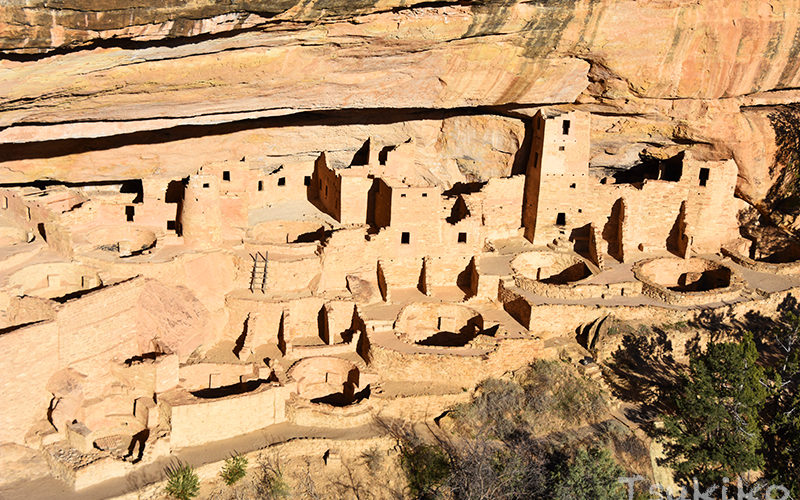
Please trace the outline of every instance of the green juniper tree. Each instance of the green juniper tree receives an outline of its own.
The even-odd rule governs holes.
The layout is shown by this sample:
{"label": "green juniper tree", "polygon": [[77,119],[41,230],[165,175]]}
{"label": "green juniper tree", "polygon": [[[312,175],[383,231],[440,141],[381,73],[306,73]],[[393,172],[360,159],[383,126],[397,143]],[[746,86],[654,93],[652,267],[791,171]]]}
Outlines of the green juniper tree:
{"label": "green juniper tree", "polygon": [[688,371],[682,378],[672,398],[675,413],[664,417],[665,462],[674,468],[679,479],[687,481],[696,476],[701,484],[720,484],[723,477],[734,478],[748,471],[759,469],[764,465],[760,452],[762,441],[759,413],[764,406],[767,395],[764,370],[757,364],[758,353],[751,333],[745,333],[741,342],[710,343],[705,351],[692,354]]}

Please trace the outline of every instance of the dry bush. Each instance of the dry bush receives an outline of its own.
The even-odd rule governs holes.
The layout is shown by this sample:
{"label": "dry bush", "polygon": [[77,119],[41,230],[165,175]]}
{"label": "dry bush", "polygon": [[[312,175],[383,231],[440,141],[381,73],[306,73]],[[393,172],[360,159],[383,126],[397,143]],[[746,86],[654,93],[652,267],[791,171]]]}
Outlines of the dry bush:
{"label": "dry bush", "polygon": [[555,361],[537,361],[521,372],[511,380],[487,379],[478,385],[474,399],[469,403],[457,405],[451,413],[457,430],[473,436],[487,431],[493,438],[504,439],[520,432],[538,434],[568,425],[578,425],[597,421],[608,411],[601,388],[593,381],[577,375],[570,365]]}

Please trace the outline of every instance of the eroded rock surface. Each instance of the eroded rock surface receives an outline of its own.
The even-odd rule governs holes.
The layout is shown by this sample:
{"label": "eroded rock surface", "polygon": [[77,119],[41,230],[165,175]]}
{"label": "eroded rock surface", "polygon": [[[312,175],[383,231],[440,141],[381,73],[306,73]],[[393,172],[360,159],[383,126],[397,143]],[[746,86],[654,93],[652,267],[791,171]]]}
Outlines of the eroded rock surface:
{"label": "eroded rock surface", "polygon": [[[230,135],[219,123],[233,123],[232,128],[250,128],[249,119],[324,110],[327,122],[373,125],[361,112],[376,109],[386,122],[404,121],[394,110],[450,109],[464,115],[477,108],[503,114],[522,112],[543,104],[569,104],[597,113],[593,141],[593,166],[628,167],[637,161],[643,149],[699,147],[712,157],[734,156],[740,169],[739,194],[752,201],[762,200],[773,183],[774,142],[765,107],[795,102],[800,75],[797,0],[769,2],[607,1],[532,2],[499,1],[430,3],[398,0],[346,2],[323,0],[304,2],[289,0],[278,2],[13,2],[0,13],[0,47],[4,53],[0,78],[0,120],[4,177],[13,182],[43,178],[74,179],[95,157],[70,156],[50,162],[50,156],[95,149],[104,151],[103,168],[116,177],[139,176],[153,168],[136,150],[171,141],[187,125],[195,137]],[[78,138],[115,137],[109,142],[81,143]],[[461,158],[461,171],[475,172],[471,160]],[[9,144],[29,142],[37,145],[27,149]],[[514,143],[510,135],[499,142]]]}

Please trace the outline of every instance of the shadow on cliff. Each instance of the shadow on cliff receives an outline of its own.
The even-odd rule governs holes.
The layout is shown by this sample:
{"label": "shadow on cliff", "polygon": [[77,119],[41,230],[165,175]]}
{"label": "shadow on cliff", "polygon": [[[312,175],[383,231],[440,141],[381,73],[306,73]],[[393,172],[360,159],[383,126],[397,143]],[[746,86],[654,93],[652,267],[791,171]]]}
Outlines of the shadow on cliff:
{"label": "shadow on cliff", "polygon": [[[376,108],[305,111],[289,115],[233,121],[225,123],[201,125],[184,125],[163,129],[140,131],[98,138],[76,138],[24,143],[9,143],[0,145],[0,157],[3,162],[46,158],[120,148],[125,146],[158,144],[195,138],[230,134],[243,131],[258,129],[313,126],[372,125],[390,124],[418,120],[439,120],[461,116],[494,115],[521,119],[526,124],[524,140],[515,156],[512,173],[523,173],[527,164],[527,157],[530,150],[530,132],[529,121],[511,112],[509,107],[477,107],[442,109],[416,108]],[[230,114],[243,112],[237,111]]]}

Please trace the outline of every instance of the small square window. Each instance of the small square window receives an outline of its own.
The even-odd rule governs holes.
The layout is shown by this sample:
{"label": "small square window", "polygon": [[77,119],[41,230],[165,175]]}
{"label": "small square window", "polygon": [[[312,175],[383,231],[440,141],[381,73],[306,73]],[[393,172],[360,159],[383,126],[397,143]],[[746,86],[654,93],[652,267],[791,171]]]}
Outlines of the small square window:
{"label": "small square window", "polygon": [[306,186],[310,186],[311,182],[311,176],[305,176],[304,179],[304,185]]}
{"label": "small square window", "polygon": [[230,181],[230,171],[223,171],[222,176],[223,181]]}
{"label": "small square window", "polygon": [[401,193],[401,198],[405,198],[406,197],[406,193]]}
{"label": "small square window", "polygon": [[557,213],[556,225],[561,226],[567,225],[566,224],[566,214],[564,213]]}
{"label": "small square window", "polygon": [[466,243],[467,241],[467,233],[465,232],[459,232],[458,235],[458,243]]}
{"label": "small square window", "polygon": [[422,193],[422,196],[423,198],[428,196],[428,193]]}
{"label": "small square window", "polygon": [[167,223],[167,230],[173,231],[176,230],[176,221],[172,220],[168,220]]}
{"label": "small square window", "polygon": [[284,177],[280,177],[279,179],[278,177],[277,185],[280,186],[285,186],[286,184],[286,178]]}
{"label": "small square window", "polygon": [[561,145],[563,146],[559,146],[558,150],[561,151],[565,151],[565,146]]}
{"label": "small square window", "polygon": [[576,183],[572,183],[570,186],[571,189],[575,189],[576,187]]}
{"label": "small square window", "polygon": [[203,183],[202,187],[205,189],[208,189],[210,186],[210,184],[208,183]]}
{"label": "small square window", "polygon": [[126,206],[125,209],[126,219],[129,223],[134,221],[135,209],[133,206]]}
{"label": "small square window", "polygon": [[259,180],[257,186],[257,190],[259,191],[263,191],[263,181],[261,180]]}
{"label": "small square window", "polygon": [[410,233],[408,232],[402,232],[401,235],[401,244],[409,244],[410,242]]}

